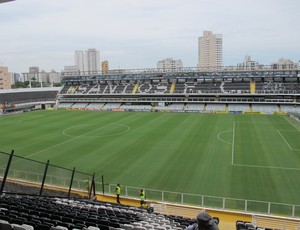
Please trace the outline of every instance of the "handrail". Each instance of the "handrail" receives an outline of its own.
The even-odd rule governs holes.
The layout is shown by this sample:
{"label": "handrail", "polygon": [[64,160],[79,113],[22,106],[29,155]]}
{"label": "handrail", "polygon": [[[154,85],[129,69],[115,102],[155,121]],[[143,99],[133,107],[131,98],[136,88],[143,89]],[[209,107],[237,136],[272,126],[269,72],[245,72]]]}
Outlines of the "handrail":
{"label": "handrail", "polygon": [[[138,198],[138,193],[140,189],[144,189],[146,193],[148,199],[154,201],[171,203],[206,208],[212,208],[222,210],[227,210],[240,211],[246,213],[257,213],[270,215],[274,215],[294,217],[300,218],[300,205],[294,204],[290,204],[274,202],[241,199],[239,198],[221,197],[206,195],[195,194],[187,193],[183,193],[171,191],[167,191],[145,188],[123,185],[121,195],[130,198],[134,197]],[[114,193],[115,184],[109,184],[106,192],[111,195],[115,194]],[[100,183],[96,183],[96,188],[100,188]]]}
{"label": "handrail", "polygon": [[290,230],[288,229],[295,230],[299,230],[300,228],[300,222],[299,220],[282,218],[273,218],[264,216],[260,216],[254,215],[252,218],[252,223],[256,226],[267,228],[277,229]]}

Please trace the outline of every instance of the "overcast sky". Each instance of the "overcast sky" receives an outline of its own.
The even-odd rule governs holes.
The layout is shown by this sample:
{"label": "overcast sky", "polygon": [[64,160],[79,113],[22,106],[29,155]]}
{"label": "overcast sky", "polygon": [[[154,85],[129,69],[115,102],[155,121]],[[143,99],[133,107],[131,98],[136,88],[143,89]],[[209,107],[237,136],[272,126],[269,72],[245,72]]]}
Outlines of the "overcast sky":
{"label": "overcast sky", "polygon": [[167,58],[181,59],[184,66],[196,66],[198,58],[198,38],[206,30],[223,35],[223,65],[234,65],[243,61],[245,55],[249,55],[255,60],[263,64],[269,64],[276,61],[281,57],[296,61],[300,60],[300,0],[17,0],[13,2],[0,4],[0,66],[8,66],[10,72],[28,72],[29,66],[37,66],[46,71],[53,69],[60,72],[65,65],[74,65],[74,51],[95,48],[100,50],[100,61],[108,60],[111,69],[122,68],[139,68],[156,67],[157,61]]}

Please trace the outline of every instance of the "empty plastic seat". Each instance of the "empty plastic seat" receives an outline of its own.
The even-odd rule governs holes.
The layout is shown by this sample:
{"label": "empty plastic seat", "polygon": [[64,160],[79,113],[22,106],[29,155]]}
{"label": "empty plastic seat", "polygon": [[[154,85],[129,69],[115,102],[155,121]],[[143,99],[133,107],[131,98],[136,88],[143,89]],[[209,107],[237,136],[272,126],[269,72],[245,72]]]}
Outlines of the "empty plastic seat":
{"label": "empty plastic seat", "polygon": [[56,227],[53,226],[49,229],[52,230],[68,230],[68,228],[61,226],[54,226]]}
{"label": "empty plastic seat", "polygon": [[100,230],[98,227],[90,226],[86,229],[91,230]]}
{"label": "empty plastic seat", "polygon": [[24,224],[22,224],[22,228],[23,227],[27,230],[34,230],[34,227],[30,225]]}
{"label": "empty plastic seat", "polygon": [[27,229],[23,226],[18,224],[12,224],[13,230],[25,230]]}
{"label": "empty plastic seat", "polygon": [[134,228],[134,226],[129,224],[123,224],[121,227],[126,230],[133,230]]}
{"label": "empty plastic seat", "polygon": [[140,227],[136,226],[135,228],[134,226],[134,230],[146,230],[148,229],[144,227]]}

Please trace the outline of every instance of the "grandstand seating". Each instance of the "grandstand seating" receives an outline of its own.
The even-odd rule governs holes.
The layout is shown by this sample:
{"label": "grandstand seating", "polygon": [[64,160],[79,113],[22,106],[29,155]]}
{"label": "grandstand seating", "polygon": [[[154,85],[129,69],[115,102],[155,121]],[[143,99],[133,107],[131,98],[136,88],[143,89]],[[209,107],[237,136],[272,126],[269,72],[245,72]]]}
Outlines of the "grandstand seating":
{"label": "grandstand seating", "polygon": [[187,103],[185,109],[185,110],[196,111],[204,111],[204,104],[195,104]]}
{"label": "grandstand seating", "polygon": [[263,228],[256,228],[252,223],[239,220],[237,221],[236,222],[236,230],[255,230],[257,229],[258,230]]}
{"label": "grandstand seating", "polygon": [[56,98],[58,91],[41,91],[23,92],[24,91],[20,92],[2,93],[0,93],[0,104],[8,103],[12,103],[16,104],[29,102],[36,101],[50,101],[48,100],[54,101],[57,99]]}
{"label": "grandstand seating", "polygon": [[206,111],[226,111],[226,104],[207,104],[206,109]]}
{"label": "grandstand seating", "polygon": [[86,107],[86,109],[92,110],[97,109],[97,110],[101,109],[104,105],[106,103],[89,103]]}
{"label": "grandstand seating", "polygon": [[250,111],[250,109],[249,104],[228,104],[228,111],[235,111],[233,112],[246,111],[246,112]]}
{"label": "grandstand seating", "polygon": [[78,102],[74,104],[70,107],[77,109],[83,109],[87,107],[88,103],[84,103]]}
{"label": "grandstand seating", "polygon": [[262,112],[267,113],[278,112],[278,108],[277,105],[265,105],[257,104],[253,104],[252,107],[252,111],[255,112]]}
{"label": "grandstand seating", "polygon": [[126,105],[121,105],[121,109],[122,108],[126,110],[150,110],[152,109],[151,105],[132,105],[124,104]]}
{"label": "grandstand seating", "polygon": [[11,229],[13,224],[17,227],[12,229],[28,229],[31,227],[38,230],[63,229],[83,229],[83,228],[99,230],[100,229],[138,229],[142,230],[149,229],[162,229],[160,230],[175,229],[180,230],[191,224],[195,223],[194,219],[180,217],[178,216],[168,216],[151,212],[148,210],[130,206],[119,205],[97,201],[54,198],[23,196],[4,195],[0,197],[0,229]]}
{"label": "grandstand seating", "polygon": [[106,109],[110,110],[108,109],[113,109],[120,108],[121,104],[122,103],[107,103],[103,106],[103,110],[104,109],[108,110]]}
{"label": "grandstand seating", "polygon": [[[147,209],[130,206],[111,203],[94,200],[61,198],[14,195],[5,194],[0,197],[0,230],[7,230],[74,230],[84,229],[95,230],[113,230],[117,229],[134,230],[145,230],[149,229],[166,230],[172,229],[177,230],[185,229],[189,225],[196,223],[196,219],[187,218],[175,215],[165,215],[155,212],[151,209]],[[262,227],[258,227],[253,223],[246,221],[236,220],[236,230],[274,230],[287,229],[279,226],[287,226],[296,227],[299,222],[287,221],[272,222],[269,220],[267,225],[273,226],[278,224],[278,228]],[[218,223],[219,217],[213,217]]]}
{"label": "grandstand seating", "polygon": [[[127,110],[141,110],[178,111],[215,112],[213,111],[236,112],[260,112],[264,113],[293,112],[299,112],[299,99],[297,95],[300,93],[300,84],[298,78],[270,78],[212,78],[186,78],[182,77],[178,78],[163,77],[157,78],[126,79],[118,78],[102,80],[82,80],[67,82],[60,94],[59,103],[74,102],[84,102],[91,103],[98,102],[105,103],[101,109],[108,110],[119,108]],[[175,101],[182,104],[182,106],[178,104],[172,103]],[[97,105],[95,109],[100,109]],[[123,103],[119,104],[120,100]]]}
{"label": "grandstand seating", "polygon": [[75,103],[60,103],[57,108],[71,108],[71,106]]}
{"label": "grandstand seating", "polygon": [[[182,94],[190,93],[194,94],[217,93],[245,94],[250,93],[250,83],[249,79],[242,81],[225,80],[217,79],[204,81],[199,79],[197,80],[171,81],[171,82],[154,80],[152,81],[148,80],[142,81],[138,84],[137,94],[165,94],[170,93],[172,84],[174,84],[174,89],[173,93]],[[133,83],[127,83],[115,81],[101,81],[97,83],[79,83],[66,84],[60,94],[132,94],[135,84]],[[256,84],[256,89],[257,93],[300,93],[300,84],[296,82],[258,82]]]}
{"label": "grandstand seating", "polygon": [[300,108],[292,105],[281,105],[281,108],[282,112],[295,113],[300,113]]}

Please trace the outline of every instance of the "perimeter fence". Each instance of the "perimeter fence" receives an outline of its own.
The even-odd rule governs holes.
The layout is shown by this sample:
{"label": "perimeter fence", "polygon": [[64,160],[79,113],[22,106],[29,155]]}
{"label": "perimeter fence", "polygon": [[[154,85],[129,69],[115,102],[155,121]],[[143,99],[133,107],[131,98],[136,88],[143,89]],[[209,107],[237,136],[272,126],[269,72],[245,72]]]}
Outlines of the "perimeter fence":
{"label": "perimeter fence", "polygon": [[14,155],[12,150],[11,154],[3,152],[0,152],[0,193],[13,193],[31,195],[52,195],[66,197],[82,196],[87,197],[91,196],[94,175],[77,171],[74,167],[73,170],[53,165],[49,161],[46,163],[37,161],[19,156]]}
{"label": "perimeter fence", "polygon": [[[241,212],[248,213],[254,213],[272,215],[276,215],[300,218],[300,205],[287,204],[281,203],[261,201],[230,198],[213,196],[194,194],[182,193],[167,191],[157,190],[145,188],[129,186],[123,185],[121,191],[122,191],[121,196],[131,198],[138,198],[140,189],[144,189],[148,201],[153,201],[176,204],[194,206],[198,207],[215,209],[220,210],[228,210]],[[116,184],[110,184],[105,187],[105,194],[114,194]],[[100,187],[100,183],[97,187],[97,182],[96,181],[96,188]]]}
{"label": "perimeter fence", "polygon": [[[73,170],[53,165],[48,162],[45,163],[14,155],[12,150],[11,154],[0,151],[0,195],[3,193],[10,193],[42,196],[40,195],[51,196],[58,196],[71,198],[86,197],[91,198],[93,195],[103,193],[103,194],[114,195],[115,193],[116,184],[104,184],[104,180],[102,175],[102,181],[95,181],[95,174],[91,174],[80,172],[73,168]],[[247,213],[255,213],[273,215],[279,215],[300,218],[300,205],[261,201],[221,197],[165,191],[145,188],[122,185],[122,189],[121,198],[134,198],[139,199],[139,193],[140,189],[144,189],[146,193],[148,201],[168,203],[193,206],[197,207],[237,211]]]}

